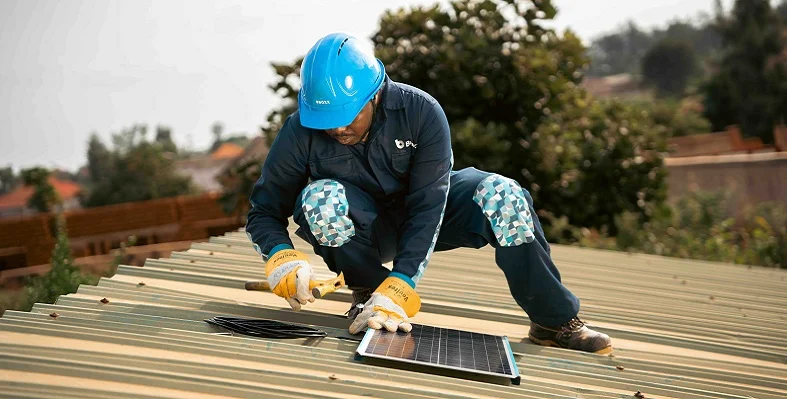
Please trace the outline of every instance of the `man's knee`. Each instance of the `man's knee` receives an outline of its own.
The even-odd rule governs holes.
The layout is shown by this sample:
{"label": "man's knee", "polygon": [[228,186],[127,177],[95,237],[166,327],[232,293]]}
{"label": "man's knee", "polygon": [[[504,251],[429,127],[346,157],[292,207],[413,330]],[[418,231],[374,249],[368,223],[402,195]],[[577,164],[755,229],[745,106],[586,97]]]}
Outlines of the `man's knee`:
{"label": "man's knee", "polygon": [[310,231],[319,245],[331,247],[338,247],[342,245],[355,235],[355,226],[349,216],[349,205],[344,185],[338,181],[327,179],[322,179],[310,183],[302,191],[296,203],[296,208],[293,216],[295,221],[300,225],[302,229]]}
{"label": "man's knee", "polygon": [[494,235],[500,246],[514,246],[535,241],[535,230],[531,206],[532,200],[529,192],[521,187],[515,180],[496,174],[490,174],[478,183],[473,196],[474,202],[481,208],[482,212],[491,225]]}

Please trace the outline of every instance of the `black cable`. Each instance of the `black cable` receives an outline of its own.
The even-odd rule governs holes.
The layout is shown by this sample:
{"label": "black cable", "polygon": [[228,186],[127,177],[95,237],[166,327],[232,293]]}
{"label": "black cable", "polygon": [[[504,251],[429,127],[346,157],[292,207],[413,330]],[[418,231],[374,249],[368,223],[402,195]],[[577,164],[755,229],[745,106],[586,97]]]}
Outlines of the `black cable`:
{"label": "black cable", "polygon": [[295,338],[326,337],[327,333],[321,330],[299,325],[285,323],[273,320],[263,319],[248,319],[225,316],[217,316],[203,321],[222,327],[236,333],[258,337],[266,338],[287,339]]}

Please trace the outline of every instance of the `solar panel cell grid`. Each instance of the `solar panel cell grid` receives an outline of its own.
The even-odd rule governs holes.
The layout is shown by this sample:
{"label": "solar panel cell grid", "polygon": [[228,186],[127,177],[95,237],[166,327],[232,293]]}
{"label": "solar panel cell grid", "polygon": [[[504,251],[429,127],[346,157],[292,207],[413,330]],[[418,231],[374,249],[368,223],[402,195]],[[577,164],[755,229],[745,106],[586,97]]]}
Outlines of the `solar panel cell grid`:
{"label": "solar panel cell grid", "polygon": [[435,366],[513,377],[518,376],[518,371],[513,373],[510,357],[510,349],[503,337],[429,326],[413,325],[413,329],[410,333],[369,330],[358,351],[360,355],[419,363]]}

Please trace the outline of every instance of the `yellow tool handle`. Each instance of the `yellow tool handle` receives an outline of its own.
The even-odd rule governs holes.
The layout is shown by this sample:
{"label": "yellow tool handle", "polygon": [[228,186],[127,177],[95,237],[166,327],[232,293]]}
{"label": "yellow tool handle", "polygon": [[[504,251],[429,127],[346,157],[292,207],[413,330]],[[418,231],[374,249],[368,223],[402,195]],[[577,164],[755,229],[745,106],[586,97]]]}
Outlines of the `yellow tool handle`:
{"label": "yellow tool handle", "polygon": [[[345,285],[343,273],[340,273],[338,276],[332,279],[324,280],[311,280],[309,286],[312,291],[312,295],[316,298],[320,298],[330,293],[335,291]],[[271,287],[267,281],[249,281],[245,283],[245,290],[262,291],[271,291]]]}

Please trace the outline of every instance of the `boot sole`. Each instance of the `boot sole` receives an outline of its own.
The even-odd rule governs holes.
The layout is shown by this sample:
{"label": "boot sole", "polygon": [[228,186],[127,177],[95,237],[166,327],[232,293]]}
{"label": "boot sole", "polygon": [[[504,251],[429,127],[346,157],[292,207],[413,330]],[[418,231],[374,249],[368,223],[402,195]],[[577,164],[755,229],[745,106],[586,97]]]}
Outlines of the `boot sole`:
{"label": "boot sole", "polygon": [[[553,347],[564,349],[570,349],[568,348],[564,348],[559,345],[555,342],[550,340],[542,340],[535,337],[529,334],[529,339],[534,343],[542,346]],[[589,353],[602,354],[610,354],[613,350],[612,346],[608,346],[600,350],[593,352]]]}

